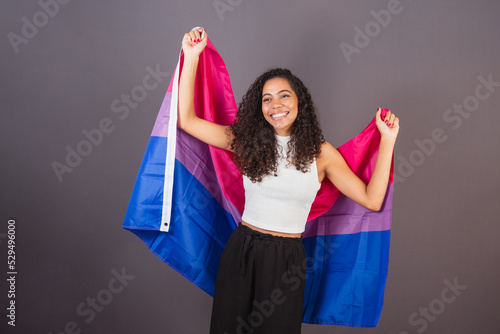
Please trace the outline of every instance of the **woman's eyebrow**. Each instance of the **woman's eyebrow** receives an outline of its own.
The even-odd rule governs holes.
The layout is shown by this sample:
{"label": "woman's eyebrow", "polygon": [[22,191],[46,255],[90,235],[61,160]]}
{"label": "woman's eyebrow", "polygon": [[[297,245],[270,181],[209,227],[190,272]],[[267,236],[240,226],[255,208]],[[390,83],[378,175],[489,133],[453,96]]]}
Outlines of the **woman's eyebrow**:
{"label": "woman's eyebrow", "polygon": [[[283,92],[287,92],[292,93],[287,89],[285,89],[280,91],[276,94],[279,94]],[[263,94],[263,98],[265,95],[269,95],[272,96],[272,94],[270,93],[267,93]]]}

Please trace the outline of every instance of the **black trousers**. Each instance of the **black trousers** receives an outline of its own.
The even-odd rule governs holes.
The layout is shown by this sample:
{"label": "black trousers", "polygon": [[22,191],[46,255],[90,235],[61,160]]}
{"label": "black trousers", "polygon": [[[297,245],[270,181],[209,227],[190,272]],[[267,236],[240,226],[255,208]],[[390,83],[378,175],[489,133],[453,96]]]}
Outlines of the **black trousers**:
{"label": "black trousers", "polygon": [[294,238],[274,236],[256,231],[240,223],[236,230],[232,233],[221,256],[220,263],[215,289],[211,321],[210,334],[295,334],[301,332],[303,302],[304,298],[305,276],[305,251],[301,238]]}

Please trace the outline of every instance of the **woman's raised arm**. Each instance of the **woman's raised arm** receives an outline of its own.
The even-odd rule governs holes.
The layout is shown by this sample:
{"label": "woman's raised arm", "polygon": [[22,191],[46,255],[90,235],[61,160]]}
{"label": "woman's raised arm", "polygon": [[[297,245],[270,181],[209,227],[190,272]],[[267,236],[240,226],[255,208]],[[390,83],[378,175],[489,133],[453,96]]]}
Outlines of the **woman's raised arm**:
{"label": "woman's raised arm", "polygon": [[341,155],[333,146],[326,142],[322,145],[321,154],[325,168],[325,176],[345,195],[359,204],[371,210],[376,211],[380,210],[386,193],[395,142],[399,131],[399,119],[389,111],[382,120],[380,107],[376,114],[376,123],[381,135],[381,140],[377,157],[372,177],[367,185],[357,176],[351,170]]}
{"label": "woman's raised arm", "polygon": [[194,89],[196,72],[199,61],[199,56],[207,44],[207,35],[205,29],[199,28],[183,35],[182,47],[184,54],[184,63],[180,79],[179,87],[178,114],[178,127],[200,140],[210,145],[224,149],[230,150],[230,145],[233,139],[233,136],[228,126],[219,125],[200,118],[196,116],[194,106]]}

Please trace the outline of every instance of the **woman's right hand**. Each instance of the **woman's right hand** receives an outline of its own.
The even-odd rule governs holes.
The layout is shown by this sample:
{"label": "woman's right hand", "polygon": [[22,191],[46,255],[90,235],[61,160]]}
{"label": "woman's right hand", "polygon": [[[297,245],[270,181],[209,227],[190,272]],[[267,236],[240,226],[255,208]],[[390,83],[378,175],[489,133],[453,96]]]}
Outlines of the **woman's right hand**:
{"label": "woman's right hand", "polygon": [[[202,28],[198,28],[185,34],[182,41],[182,49],[184,53],[185,57],[198,57],[201,53],[207,44],[207,35],[206,31]],[[201,36],[203,32],[203,40]]]}

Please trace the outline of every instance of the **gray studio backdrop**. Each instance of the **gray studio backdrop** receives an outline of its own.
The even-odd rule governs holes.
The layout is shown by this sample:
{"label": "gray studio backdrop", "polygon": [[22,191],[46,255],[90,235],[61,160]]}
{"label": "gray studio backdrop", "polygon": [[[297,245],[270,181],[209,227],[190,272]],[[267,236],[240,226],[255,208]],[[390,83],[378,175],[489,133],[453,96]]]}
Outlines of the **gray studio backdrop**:
{"label": "gray studio backdrop", "polygon": [[[403,0],[351,1],[261,1],[239,0],[172,1],[161,0],[117,1],[33,0],[29,1],[2,1],[0,94],[1,104],[1,201],[0,205],[1,333],[208,333],[212,299],[154,256],[136,236],[120,228],[135,180],[158,111],[176,64],[183,34],[194,26],[204,26],[227,64],[237,101],[260,72],[275,66],[290,68],[308,85],[316,102],[326,139],[337,147],[361,131],[374,115],[377,107],[388,107],[402,119],[395,155],[395,183],[390,262],[384,307],[378,328],[372,329],[303,325],[303,333],[440,333],[467,334],[500,333],[500,234],[498,209],[500,197],[499,156],[500,54],[500,1]],[[7,267],[9,238],[15,231],[15,274]],[[88,146],[87,133],[98,128],[103,137]],[[85,155],[67,162],[68,151],[79,149]],[[14,300],[15,327],[8,325],[11,305]]]}

